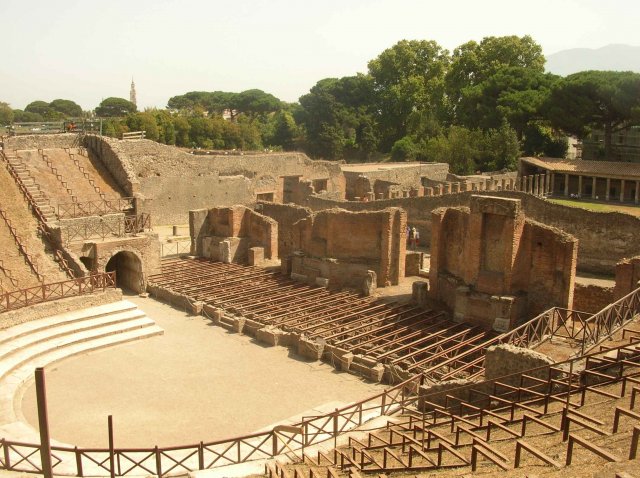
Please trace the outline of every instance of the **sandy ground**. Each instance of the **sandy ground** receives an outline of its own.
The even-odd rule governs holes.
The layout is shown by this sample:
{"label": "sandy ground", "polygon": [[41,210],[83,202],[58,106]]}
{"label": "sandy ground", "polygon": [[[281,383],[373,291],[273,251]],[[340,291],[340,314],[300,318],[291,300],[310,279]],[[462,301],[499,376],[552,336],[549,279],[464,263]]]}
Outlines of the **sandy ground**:
{"label": "sandy ground", "polygon": [[[287,348],[261,346],[248,337],[230,333],[201,316],[193,317],[154,300],[127,296],[166,330],[164,335],[70,359],[46,369],[47,393],[51,432],[54,439],[79,446],[107,446],[107,415],[113,415],[116,445],[121,447],[164,446],[208,441],[247,434],[303,413],[307,415],[319,414],[318,408],[325,412],[381,391],[385,387],[367,383],[357,376],[339,372],[329,365],[319,362],[308,363],[290,355]],[[37,428],[35,388],[32,384],[26,389],[22,405],[23,414],[31,425]]]}

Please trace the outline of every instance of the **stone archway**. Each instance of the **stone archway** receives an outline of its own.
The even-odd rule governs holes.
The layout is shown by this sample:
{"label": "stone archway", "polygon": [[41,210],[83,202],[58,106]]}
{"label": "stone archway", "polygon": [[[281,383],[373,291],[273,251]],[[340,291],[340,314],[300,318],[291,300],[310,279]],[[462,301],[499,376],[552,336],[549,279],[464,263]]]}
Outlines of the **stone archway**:
{"label": "stone archway", "polygon": [[138,256],[134,253],[129,251],[119,251],[110,258],[105,267],[106,272],[116,271],[116,285],[124,290],[137,293],[144,293],[144,279],[142,262]]}

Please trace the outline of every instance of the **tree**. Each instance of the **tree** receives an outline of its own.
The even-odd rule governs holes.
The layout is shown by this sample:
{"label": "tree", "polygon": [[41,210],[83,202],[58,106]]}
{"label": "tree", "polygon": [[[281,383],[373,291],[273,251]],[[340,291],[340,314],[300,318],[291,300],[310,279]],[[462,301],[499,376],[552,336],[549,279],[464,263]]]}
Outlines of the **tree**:
{"label": "tree", "polygon": [[231,99],[232,110],[235,110],[239,113],[245,113],[252,119],[257,115],[276,111],[280,109],[282,104],[280,100],[274,96],[258,89],[252,89],[241,92]]}
{"label": "tree", "polygon": [[70,100],[62,99],[54,99],[49,105],[50,108],[57,112],[62,114],[65,118],[77,118],[81,117],[83,113],[81,106]]}
{"label": "tree", "polygon": [[157,141],[159,137],[159,133],[155,117],[152,112],[139,112],[130,114],[127,116],[125,121],[127,126],[130,131],[145,131],[145,138],[155,141]]}
{"label": "tree", "polygon": [[531,37],[505,36],[501,37],[486,37],[479,43],[472,41],[466,43],[455,49],[452,56],[451,66],[446,75],[446,90],[450,103],[450,119],[453,124],[463,125],[469,128],[499,128],[503,119],[507,119],[521,137],[524,127],[531,117],[535,117],[539,108],[543,101],[553,80],[553,76],[544,74],[545,59],[540,46]]}
{"label": "tree", "polygon": [[286,151],[290,151],[295,149],[295,141],[299,133],[298,128],[292,114],[285,110],[275,113],[271,119],[272,127],[272,131],[268,136],[266,144],[273,146],[279,146]]}
{"label": "tree", "polygon": [[568,76],[557,83],[552,90],[545,107],[546,114],[553,126],[582,138],[594,129],[604,131],[604,151],[606,157],[611,158],[613,154],[612,137],[614,133],[631,126],[640,124],[640,74],[631,72],[597,71],[585,71]]}
{"label": "tree", "polygon": [[14,118],[14,113],[8,103],[4,102],[0,102],[0,125],[4,126],[12,123]]}
{"label": "tree", "polygon": [[126,99],[114,97],[109,97],[101,102],[99,106],[95,110],[96,115],[100,117],[123,117],[130,113],[134,113],[138,111],[135,105]]}
{"label": "tree", "polygon": [[14,122],[41,122],[45,120],[42,115],[17,109],[13,110],[14,118]]}
{"label": "tree", "polygon": [[368,64],[369,72],[373,80],[377,111],[379,115],[377,119],[380,129],[382,151],[388,151],[395,142],[416,130],[416,118],[433,118],[438,122],[442,119],[446,110],[446,99],[444,93],[444,80],[449,62],[449,53],[434,41],[402,40],[392,47],[384,51]]}
{"label": "tree", "polygon": [[42,117],[44,121],[51,121],[60,119],[64,116],[50,107],[49,103],[44,101],[38,100],[33,102],[32,102],[25,107],[25,112],[30,113],[38,114]]}
{"label": "tree", "polygon": [[419,152],[419,147],[410,136],[406,136],[395,142],[391,150],[391,159],[394,161],[410,161],[415,160]]}
{"label": "tree", "polygon": [[359,74],[351,77],[321,79],[306,95],[300,97],[300,110],[293,112],[300,125],[304,127],[307,139],[305,149],[310,155],[327,159],[337,159],[346,155],[350,158],[366,159],[377,149],[378,139],[377,127],[374,120],[375,108],[373,93],[373,83],[371,77]]}

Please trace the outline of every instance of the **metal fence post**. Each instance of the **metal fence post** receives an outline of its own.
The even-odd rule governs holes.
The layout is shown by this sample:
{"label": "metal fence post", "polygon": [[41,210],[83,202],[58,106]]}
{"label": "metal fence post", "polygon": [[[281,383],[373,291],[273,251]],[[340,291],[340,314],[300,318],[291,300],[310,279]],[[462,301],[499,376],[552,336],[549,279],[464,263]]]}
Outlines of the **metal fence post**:
{"label": "metal fence post", "polygon": [[108,415],[108,427],[109,449],[109,454],[110,474],[111,478],[115,478],[115,472],[114,449],[114,443],[113,426],[113,422],[112,415]]}
{"label": "metal fence post", "polygon": [[40,435],[40,451],[42,467],[42,472],[45,478],[53,478],[51,458],[51,450],[49,428],[47,408],[45,377],[43,367],[38,367],[35,371],[36,390],[37,400],[38,416]]}

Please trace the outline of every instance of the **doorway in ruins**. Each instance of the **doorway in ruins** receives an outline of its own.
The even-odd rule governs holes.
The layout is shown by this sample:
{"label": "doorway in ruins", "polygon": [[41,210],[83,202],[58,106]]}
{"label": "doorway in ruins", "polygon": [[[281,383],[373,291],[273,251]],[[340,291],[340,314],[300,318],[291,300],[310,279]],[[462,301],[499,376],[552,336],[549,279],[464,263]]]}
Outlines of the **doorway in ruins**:
{"label": "doorway in ruins", "polygon": [[128,251],[120,251],[110,258],[105,267],[105,272],[116,272],[116,286],[129,292],[140,293],[144,292],[144,285],[142,263],[137,255]]}

